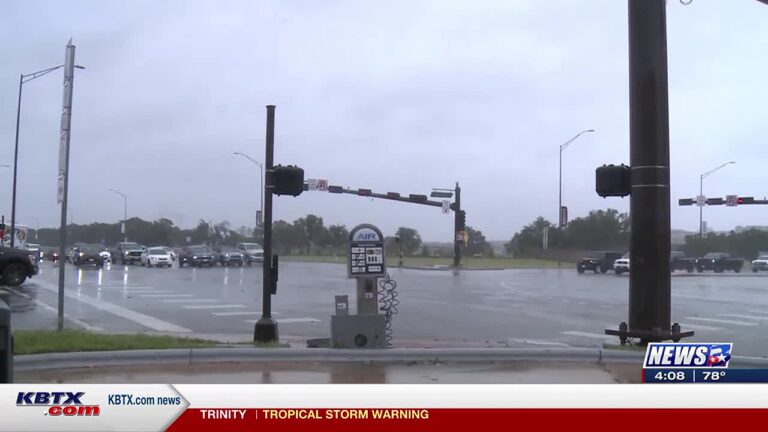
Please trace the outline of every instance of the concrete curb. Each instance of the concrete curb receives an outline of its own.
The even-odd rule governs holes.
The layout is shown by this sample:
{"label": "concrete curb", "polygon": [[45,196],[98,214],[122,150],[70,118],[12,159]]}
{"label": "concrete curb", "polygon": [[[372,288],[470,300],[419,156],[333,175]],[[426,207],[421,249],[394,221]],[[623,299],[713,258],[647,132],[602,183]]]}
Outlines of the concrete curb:
{"label": "concrete curb", "polygon": [[306,348],[288,349],[280,348],[233,347],[229,348],[208,348],[86,352],[15,355],[15,370],[20,372],[41,370],[140,365],[175,364],[202,364],[240,362],[346,362],[350,363],[371,362],[396,363],[420,362],[433,363],[462,363],[500,361],[612,362],[640,362],[643,356],[642,352],[626,352],[596,348],[550,348],[538,349],[522,348],[413,349],[361,350]]}

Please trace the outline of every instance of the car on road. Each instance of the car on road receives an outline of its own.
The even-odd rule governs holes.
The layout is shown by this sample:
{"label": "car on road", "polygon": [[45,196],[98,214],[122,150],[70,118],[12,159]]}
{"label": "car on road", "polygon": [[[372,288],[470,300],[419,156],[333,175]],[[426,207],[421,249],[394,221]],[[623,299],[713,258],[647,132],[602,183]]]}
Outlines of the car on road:
{"label": "car on road", "polygon": [[717,273],[721,273],[727,270],[731,270],[737,273],[741,271],[744,263],[743,259],[736,257],[732,257],[729,253],[723,252],[710,252],[700,258],[697,258],[695,262],[697,272],[701,273],[706,270],[711,270]]}
{"label": "car on road", "polygon": [[115,263],[119,262],[123,265],[127,264],[140,263],[142,254],[144,249],[140,244],[133,242],[119,242],[116,246],[112,254],[112,262]]}
{"label": "car on road", "polygon": [[193,267],[199,267],[206,266],[211,267],[216,264],[213,254],[207,246],[203,245],[192,246],[182,249],[182,251],[178,258],[180,267],[182,267],[186,264]]}
{"label": "car on road", "polygon": [[111,263],[112,261],[112,255],[108,248],[102,247],[100,253],[99,253],[104,263]]}
{"label": "car on road", "polygon": [[607,251],[590,252],[587,256],[580,259],[577,264],[577,270],[580,275],[587,270],[591,270],[595,273],[600,272],[605,274],[608,270],[612,270],[615,260],[621,258],[624,254],[623,252]]}
{"label": "car on road", "polygon": [[671,272],[674,272],[676,270],[684,270],[691,274],[694,271],[695,265],[695,259],[687,257],[684,252],[678,251],[671,251],[670,260],[670,264]]}
{"label": "car on road", "polygon": [[103,247],[97,244],[79,244],[73,248],[73,253],[70,259],[75,266],[92,266],[102,268],[104,264],[104,260],[101,254]]}
{"label": "car on road", "polygon": [[260,244],[256,243],[239,243],[236,247],[243,255],[244,260],[246,264],[250,266],[255,262],[264,262],[264,252],[263,248]]}
{"label": "car on road", "polygon": [[42,252],[41,247],[39,244],[33,243],[27,243],[26,246],[26,250],[35,255],[36,259],[40,261],[42,257]]}
{"label": "car on road", "polygon": [[756,259],[751,262],[751,267],[753,272],[756,273],[759,271],[768,271],[768,255],[761,255]]}
{"label": "car on road", "polygon": [[167,249],[163,247],[149,247],[141,254],[141,265],[149,267],[172,267],[173,261],[171,256]]}
{"label": "car on road", "polygon": [[38,265],[34,255],[25,250],[7,247],[0,247],[0,284],[8,286],[17,286],[22,284],[27,278],[31,278],[38,273]]}
{"label": "car on road", "polygon": [[242,266],[245,262],[244,258],[243,253],[234,248],[228,247],[221,247],[216,249],[216,258],[218,263],[223,266]]}
{"label": "car on road", "polygon": [[630,269],[630,261],[629,254],[626,255],[614,261],[614,266],[613,264],[614,271],[616,275],[620,275],[624,273],[629,273]]}
{"label": "car on road", "polygon": [[176,251],[172,248],[167,246],[158,246],[156,247],[162,248],[166,250],[170,256],[172,261],[175,262],[177,259],[177,255]]}

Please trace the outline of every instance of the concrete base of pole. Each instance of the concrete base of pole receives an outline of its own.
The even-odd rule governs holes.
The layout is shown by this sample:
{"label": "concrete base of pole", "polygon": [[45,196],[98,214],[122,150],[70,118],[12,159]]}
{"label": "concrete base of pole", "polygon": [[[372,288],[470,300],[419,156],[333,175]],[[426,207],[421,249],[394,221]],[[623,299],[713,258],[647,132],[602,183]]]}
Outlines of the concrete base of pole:
{"label": "concrete base of pole", "polygon": [[609,335],[618,336],[622,345],[626,345],[628,338],[636,338],[640,339],[640,344],[645,345],[651,342],[660,342],[668,340],[675,342],[679,342],[682,338],[694,336],[694,331],[682,331],[678,323],[674,323],[670,329],[636,330],[630,330],[624,321],[619,326],[619,330],[609,329],[605,329],[605,334]]}
{"label": "concrete base of pole", "polygon": [[263,317],[255,324],[254,331],[254,342],[267,343],[278,342],[278,323],[271,318]]}

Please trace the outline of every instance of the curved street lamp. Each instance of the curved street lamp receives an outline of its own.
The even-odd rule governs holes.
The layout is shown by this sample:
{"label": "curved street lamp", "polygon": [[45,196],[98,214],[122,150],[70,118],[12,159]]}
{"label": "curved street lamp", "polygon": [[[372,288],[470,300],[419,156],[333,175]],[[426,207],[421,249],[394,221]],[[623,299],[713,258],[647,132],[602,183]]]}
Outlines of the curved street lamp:
{"label": "curved street lamp", "polygon": [[260,217],[258,217],[256,221],[257,225],[261,225],[261,220],[264,216],[264,203],[263,199],[264,195],[263,178],[263,164],[246,154],[241,152],[234,152],[233,155],[238,155],[243,157],[247,159],[254,164],[258,166],[260,170],[260,177],[259,175],[260,182]]}
{"label": "curved street lamp", "polygon": [[[737,163],[734,161],[730,161],[723,164],[700,175],[700,196],[703,196],[703,180],[717,171],[723,168],[728,165]],[[700,230],[700,237],[703,237],[704,233],[703,220],[703,205],[699,206],[700,212],[700,218],[699,222]]]}
{"label": "curved street lamp", "polygon": [[563,226],[562,209],[562,154],[565,149],[572,143],[582,135],[586,133],[591,133],[596,131],[593,129],[589,129],[582,131],[564,143],[559,146],[560,151],[559,166],[559,196],[558,219],[558,226],[561,227]]}
{"label": "curved street lamp", "polygon": [[124,237],[124,241],[127,242],[127,195],[117,190],[113,189],[109,189],[108,191],[115,193],[123,197],[124,201],[124,214],[123,225],[122,229]]}

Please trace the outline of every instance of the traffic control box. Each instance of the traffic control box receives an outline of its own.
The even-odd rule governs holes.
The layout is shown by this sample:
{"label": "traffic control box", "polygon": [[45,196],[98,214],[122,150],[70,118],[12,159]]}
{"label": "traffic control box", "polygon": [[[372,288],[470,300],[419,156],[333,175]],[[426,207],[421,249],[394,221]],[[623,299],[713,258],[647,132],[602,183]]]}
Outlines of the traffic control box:
{"label": "traffic control box", "polygon": [[9,294],[5,291],[0,291],[0,384],[13,382],[13,339],[11,331],[11,311],[9,301]]}

